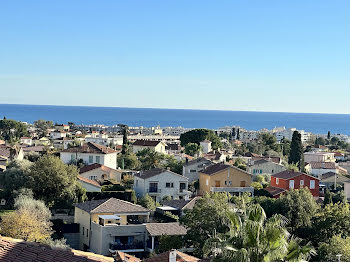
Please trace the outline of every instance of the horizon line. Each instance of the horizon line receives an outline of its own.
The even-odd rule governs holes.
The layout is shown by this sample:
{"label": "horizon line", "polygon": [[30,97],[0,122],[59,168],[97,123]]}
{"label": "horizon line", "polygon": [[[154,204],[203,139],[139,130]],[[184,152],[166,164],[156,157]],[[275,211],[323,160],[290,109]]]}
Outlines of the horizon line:
{"label": "horizon line", "polygon": [[275,113],[296,114],[316,114],[320,115],[324,114],[329,115],[350,115],[350,113],[337,113],[315,112],[301,112],[279,111],[267,111],[261,110],[263,111],[255,110],[249,110],[217,109],[207,109],[185,108],[174,108],[152,107],[138,107],[116,106],[106,106],[84,105],[66,105],[44,104],[31,104],[5,103],[0,103],[0,105],[7,105],[28,106],[37,106],[70,107],[79,107],[100,108],[111,108],[132,109],[142,109],[171,110],[181,110],[202,111],[210,111],[237,112],[258,113]]}

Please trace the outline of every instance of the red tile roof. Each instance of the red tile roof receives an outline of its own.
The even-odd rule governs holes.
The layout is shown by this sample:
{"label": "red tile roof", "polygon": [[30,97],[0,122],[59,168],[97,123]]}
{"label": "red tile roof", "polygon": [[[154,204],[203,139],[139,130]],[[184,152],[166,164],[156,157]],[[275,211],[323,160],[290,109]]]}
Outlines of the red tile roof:
{"label": "red tile roof", "polygon": [[0,261],[5,262],[113,262],[115,259],[92,253],[75,250],[66,249],[52,248],[47,245],[19,240],[14,239],[6,237],[0,237]]}
{"label": "red tile roof", "polygon": [[112,170],[116,170],[114,169],[113,169],[104,165],[96,163],[92,164],[82,167],[79,172],[80,174],[91,171],[92,170],[100,168],[104,171],[109,172]]}
{"label": "red tile roof", "polygon": [[80,176],[78,176],[78,178],[79,180],[92,185],[99,187],[101,187],[99,183],[97,181],[88,179],[84,177]]}
{"label": "red tile roof", "polygon": [[69,148],[62,151],[61,152],[80,153],[86,153],[105,154],[116,153],[117,151],[113,149],[96,143],[90,142],[87,143],[83,145],[82,146]]}
{"label": "red tile roof", "polygon": [[[162,253],[154,256],[150,258],[143,260],[143,262],[169,262],[169,256],[171,251],[167,251],[167,252]],[[198,262],[200,259],[186,254],[176,250],[176,262]]]}
{"label": "red tile roof", "polygon": [[181,236],[186,235],[187,231],[186,229],[177,222],[173,222],[175,223],[148,223],[146,224],[146,228],[150,236],[158,236],[167,235],[172,236],[179,235]]}
{"label": "red tile roof", "polygon": [[311,168],[314,169],[336,169],[336,163],[332,162],[310,162]]}
{"label": "red tile roof", "polygon": [[282,193],[286,191],[285,189],[275,187],[269,186],[264,189],[265,190],[271,194],[272,196],[276,196],[281,194]]}

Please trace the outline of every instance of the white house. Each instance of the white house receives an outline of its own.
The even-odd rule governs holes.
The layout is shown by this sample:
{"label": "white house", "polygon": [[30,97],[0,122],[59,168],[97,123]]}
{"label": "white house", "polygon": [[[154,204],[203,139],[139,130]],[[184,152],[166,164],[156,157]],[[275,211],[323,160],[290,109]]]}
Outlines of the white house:
{"label": "white house", "polygon": [[61,160],[65,163],[70,163],[82,159],[84,163],[91,164],[96,163],[104,165],[111,168],[116,169],[117,167],[117,151],[108,147],[104,146],[94,143],[89,142],[79,147],[75,147],[66,149],[60,152],[60,156]]}
{"label": "white house", "polygon": [[180,175],[169,170],[156,168],[151,170],[143,171],[134,175],[134,189],[138,197],[141,197],[147,194],[155,200],[159,202],[166,196],[169,196],[173,199],[188,199],[188,178],[184,176]]}
{"label": "white house", "polygon": [[31,146],[33,143],[32,138],[28,137],[21,137],[20,139],[20,143],[23,144]]}
{"label": "white house", "polygon": [[305,152],[304,155],[304,161],[308,163],[315,162],[334,162],[336,161],[335,154],[330,152]]}
{"label": "white house", "polygon": [[322,175],[329,172],[338,173],[337,171],[337,167],[336,163],[332,162],[310,162],[310,167],[309,172],[320,179],[322,179]]}
{"label": "white house", "polygon": [[54,140],[57,139],[63,138],[67,136],[67,133],[64,131],[52,131],[54,132],[50,132],[50,138]]}
{"label": "white house", "polygon": [[101,192],[101,186],[97,181],[88,179],[84,177],[80,176],[78,176],[78,181],[81,185],[82,187],[86,189],[86,192]]}
{"label": "white house", "polygon": [[165,154],[166,152],[166,148],[165,150],[166,145],[164,142],[160,141],[141,140],[136,140],[133,144],[133,153],[136,153],[144,149],[145,149],[149,148],[150,150]]}
{"label": "white house", "polygon": [[207,153],[211,152],[212,150],[212,145],[211,147],[212,142],[208,140],[205,140],[203,141],[200,142],[201,149],[202,147],[202,152],[206,154]]}

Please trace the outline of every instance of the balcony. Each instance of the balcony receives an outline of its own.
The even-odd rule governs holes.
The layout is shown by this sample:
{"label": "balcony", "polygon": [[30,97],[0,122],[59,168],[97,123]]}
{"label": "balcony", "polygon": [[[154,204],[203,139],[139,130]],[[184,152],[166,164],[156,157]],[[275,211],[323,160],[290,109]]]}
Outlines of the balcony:
{"label": "balcony", "polygon": [[161,189],[155,188],[149,188],[148,190],[147,188],[147,193],[150,194],[160,194],[161,193]]}
{"label": "balcony", "polygon": [[232,194],[238,193],[240,196],[243,193],[250,193],[253,197],[254,192],[254,188],[252,187],[211,187],[210,190],[212,192],[219,192],[234,193]]}
{"label": "balcony", "polygon": [[145,247],[144,243],[140,241],[135,241],[129,244],[115,243],[110,243],[109,245],[109,249],[114,251],[131,252],[143,252]]}

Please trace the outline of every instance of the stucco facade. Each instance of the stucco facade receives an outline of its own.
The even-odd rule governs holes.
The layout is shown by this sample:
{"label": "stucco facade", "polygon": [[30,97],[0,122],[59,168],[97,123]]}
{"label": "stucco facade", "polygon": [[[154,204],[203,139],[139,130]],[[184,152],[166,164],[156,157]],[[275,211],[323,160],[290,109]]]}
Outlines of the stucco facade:
{"label": "stucco facade", "polygon": [[114,169],[118,168],[117,167],[117,153],[103,154],[84,153],[76,152],[78,153],[70,152],[61,152],[60,155],[61,160],[65,163],[70,163],[71,161],[75,161],[81,159],[87,164],[98,163]]}
{"label": "stucco facade", "polygon": [[217,172],[211,174],[203,173],[207,170],[199,173],[199,195],[202,195],[207,192],[211,192],[215,191],[215,188],[221,188],[229,190],[229,188],[241,188],[250,187],[252,180],[252,175],[247,172],[242,170],[235,167],[225,165],[226,168]]}
{"label": "stucco facade", "polygon": [[187,198],[188,192],[188,178],[170,171],[168,170],[162,170],[158,172],[160,173],[150,177],[141,175],[134,175],[134,189],[138,198],[148,194],[152,197],[159,202],[166,196],[170,196],[172,199],[176,199]]}

